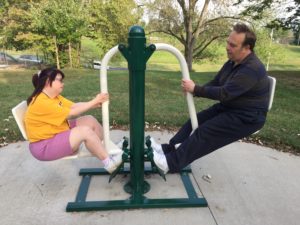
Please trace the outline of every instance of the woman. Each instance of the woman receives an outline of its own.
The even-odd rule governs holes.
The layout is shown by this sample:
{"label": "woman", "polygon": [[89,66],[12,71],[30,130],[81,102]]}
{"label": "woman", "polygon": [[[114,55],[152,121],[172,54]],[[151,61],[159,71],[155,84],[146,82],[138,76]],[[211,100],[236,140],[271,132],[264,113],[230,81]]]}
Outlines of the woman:
{"label": "woman", "polygon": [[103,102],[108,101],[109,97],[107,93],[101,93],[91,100],[86,102],[74,103],[60,95],[63,90],[64,86],[63,80],[65,76],[63,72],[57,69],[52,68],[48,68],[41,71],[37,74],[33,75],[32,82],[35,88],[33,92],[27,100],[28,108],[25,117],[25,124],[26,130],[30,143],[29,147],[33,156],[39,160],[46,161],[54,160],[77,153],[76,152],[83,141],[89,151],[103,162],[106,170],[111,174],[121,163],[122,159],[121,154],[109,156],[102,143],[103,136],[102,127],[93,116],[82,116],[75,119],[75,117],[93,108],[100,107]]}

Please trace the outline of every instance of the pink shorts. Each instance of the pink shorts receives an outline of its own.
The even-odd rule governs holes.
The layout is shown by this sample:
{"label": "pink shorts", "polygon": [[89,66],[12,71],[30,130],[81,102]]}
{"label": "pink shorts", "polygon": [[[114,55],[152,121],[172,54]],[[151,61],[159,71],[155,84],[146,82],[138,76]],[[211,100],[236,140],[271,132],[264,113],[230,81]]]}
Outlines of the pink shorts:
{"label": "pink shorts", "polygon": [[[62,158],[66,156],[69,156],[74,154],[74,152],[71,147],[69,139],[70,134],[71,130],[67,130],[67,131],[62,132],[49,139],[31,143],[29,144],[29,148],[32,155],[37,159],[43,161],[47,161],[56,160]],[[69,120],[69,122],[70,128],[74,128],[76,125],[76,119],[72,120]]]}

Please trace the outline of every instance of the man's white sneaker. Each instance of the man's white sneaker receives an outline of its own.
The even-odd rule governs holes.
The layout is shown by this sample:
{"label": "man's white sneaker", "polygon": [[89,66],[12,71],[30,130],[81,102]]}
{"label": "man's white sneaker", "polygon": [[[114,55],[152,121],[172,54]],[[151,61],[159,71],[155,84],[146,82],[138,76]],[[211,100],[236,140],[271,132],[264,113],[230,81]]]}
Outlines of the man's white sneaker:
{"label": "man's white sneaker", "polygon": [[164,154],[161,154],[155,151],[153,151],[153,159],[157,167],[162,170],[165,175],[169,170],[169,169],[166,158]]}
{"label": "man's white sneaker", "polygon": [[151,146],[153,150],[160,154],[164,154],[163,150],[162,149],[162,145],[155,142],[154,138],[152,137],[150,138],[151,144]]}

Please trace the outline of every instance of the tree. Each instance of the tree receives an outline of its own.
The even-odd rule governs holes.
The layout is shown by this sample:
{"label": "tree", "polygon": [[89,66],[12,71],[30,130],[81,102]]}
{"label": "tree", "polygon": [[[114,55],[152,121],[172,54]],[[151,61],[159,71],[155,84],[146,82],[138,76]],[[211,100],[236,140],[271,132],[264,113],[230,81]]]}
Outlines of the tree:
{"label": "tree", "polygon": [[148,9],[148,13],[150,18],[149,25],[150,33],[155,32],[165,33],[166,34],[175,37],[184,47],[184,55],[188,65],[189,70],[192,70],[193,59],[200,56],[205,49],[215,40],[222,37],[227,36],[231,26],[228,21],[231,19],[238,19],[227,10],[231,2],[232,1],[212,0],[206,0],[202,1],[196,0],[177,0],[176,2],[171,0],[155,0],[150,3],[145,3]]}
{"label": "tree", "polygon": [[279,14],[271,21],[267,25],[267,27],[272,28],[277,28],[282,27],[287,29],[291,29],[294,33],[295,41],[299,46],[300,42],[300,0],[238,0],[235,5],[240,5],[247,2],[248,6],[245,9],[241,14],[245,16],[249,16],[250,15],[253,19],[258,20],[262,18],[265,11],[271,8]]}
{"label": "tree", "polygon": [[96,40],[98,43],[100,56],[110,48],[118,43],[126,41],[129,27],[137,23],[140,17],[134,0],[66,0],[62,1],[58,0],[36,0],[32,1],[16,0],[0,0],[0,43],[7,48],[14,48],[17,50],[34,49],[44,52],[44,56],[50,54],[55,60],[58,68],[67,62],[71,68],[74,64],[80,65],[81,36],[86,36]]}
{"label": "tree", "polygon": [[[33,49],[37,54],[41,51],[44,55],[44,58],[47,58],[48,52],[53,50],[51,47],[51,42],[41,34],[35,33],[35,29],[32,25],[32,18],[30,14],[30,9],[31,5],[29,1],[19,0],[0,0],[0,43],[4,48],[20,50]],[[37,3],[41,0],[35,0],[35,3]]]}
{"label": "tree", "polygon": [[137,23],[138,23],[140,16],[135,9],[137,8],[136,4],[134,0],[110,0],[104,1],[94,0],[90,0],[89,5],[89,11],[90,15],[89,20],[89,31],[88,36],[92,38],[97,40],[98,45],[101,51],[101,55],[109,49],[119,43],[126,41],[128,35],[129,27]]}
{"label": "tree", "polygon": [[8,48],[14,48],[18,50],[22,50],[32,46],[28,43],[24,42],[21,40],[15,39],[16,35],[20,32],[26,33],[30,24],[30,18],[27,12],[30,7],[28,1],[16,0],[9,1],[7,0],[1,0],[0,5],[0,34],[2,37],[2,45]]}
{"label": "tree", "polygon": [[80,39],[86,30],[87,24],[85,19],[88,14],[85,8],[85,1],[69,0],[62,1],[58,0],[43,0],[37,4],[38,3],[32,3],[30,12],[32,17],[33,25],[33,29],[35,33],[44,35],[47,39],[51,38],[54,47],[56,59],[57,68],[60,68],[60,55],[64,52],[67,48],[69,52],[69,63],[72,68],[72,43],[76,43],[80,42]]}

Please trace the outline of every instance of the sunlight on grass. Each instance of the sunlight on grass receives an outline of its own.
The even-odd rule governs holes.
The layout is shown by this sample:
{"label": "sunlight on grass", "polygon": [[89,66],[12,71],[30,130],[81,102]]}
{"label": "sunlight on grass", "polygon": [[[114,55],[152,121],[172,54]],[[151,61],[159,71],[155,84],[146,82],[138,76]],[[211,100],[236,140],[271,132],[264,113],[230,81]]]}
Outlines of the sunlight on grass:
{"label": "sunlight on grass", "polygon": [[5,78],[0,77],[0,83],[7,84],[8,82],[9,81]]}
{"label": "sunlight on grass", "polygon": [[282,70],[295,71],[299,71],[300,69],[300,46],[285,46],[282,51],[282,59],[277,62],[272,62],[272,59],[271,61],[270,68],[271,72],[273,70]]}
{"label": "sunlight on grass", "polygon": [[178,63],[178,61],[176,57],[171,53],[164,51],[155,51],[152,55],[148,62],[148,63],[153,64],[157,64],[155,63],[162,64],[174,64]]}

